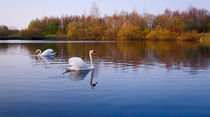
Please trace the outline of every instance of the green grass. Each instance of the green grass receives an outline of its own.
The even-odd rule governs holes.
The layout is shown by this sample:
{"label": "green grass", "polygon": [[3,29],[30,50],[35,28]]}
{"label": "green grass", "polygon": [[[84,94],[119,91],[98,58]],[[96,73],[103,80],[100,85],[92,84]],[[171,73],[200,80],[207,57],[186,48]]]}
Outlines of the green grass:
{"label": "green grass", "polygon": [[4,40],[17,39],[23,39],[21,36],[17,35],[10,35],[6,37],[0,37],[1,41],[3,39]]}
{"label": "green grass", "polygon": [[200,34],[199,37],[202,38],[210,38],[210,33],[206,33],[204,34]]}
{"label": "green grass", "polygon": [[56,34],[48,34],[44,36],[47,38],[56,38],[57,37]]}
{"label": "green grass", "polygon": [[61,37],[66,38],[68,36],[66,35],[58,36],[55,34],[48,34],[43,37],[48,38],[57,38]]}

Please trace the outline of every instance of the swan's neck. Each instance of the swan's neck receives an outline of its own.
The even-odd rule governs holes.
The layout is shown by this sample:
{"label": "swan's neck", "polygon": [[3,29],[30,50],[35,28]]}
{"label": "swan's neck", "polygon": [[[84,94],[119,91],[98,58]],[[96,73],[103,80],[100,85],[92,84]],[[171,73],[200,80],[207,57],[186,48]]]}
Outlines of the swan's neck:
{"label": "swan's neck", "polygon": [[94,66],[92,58],[92,55],[93,54],[89,53],[90,59],[90,64],[91,66],[89,67],[94,68]]}
{"label": "swan's neck", "polygon": [[38,50],[38,56],[40,56],[42,52],[41,50]]}

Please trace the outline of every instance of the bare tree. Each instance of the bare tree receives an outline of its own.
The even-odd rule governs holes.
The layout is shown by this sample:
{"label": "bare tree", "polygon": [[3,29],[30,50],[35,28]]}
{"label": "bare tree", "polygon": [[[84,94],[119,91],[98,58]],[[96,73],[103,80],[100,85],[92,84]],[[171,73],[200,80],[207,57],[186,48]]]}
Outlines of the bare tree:
{"label": "bare tree", "polygon": [[100,16],[100,12],[98,8],[96,3],[94,2],[93,2],[91,7],[90,10],[90,15],[95,18],[101,17]]}

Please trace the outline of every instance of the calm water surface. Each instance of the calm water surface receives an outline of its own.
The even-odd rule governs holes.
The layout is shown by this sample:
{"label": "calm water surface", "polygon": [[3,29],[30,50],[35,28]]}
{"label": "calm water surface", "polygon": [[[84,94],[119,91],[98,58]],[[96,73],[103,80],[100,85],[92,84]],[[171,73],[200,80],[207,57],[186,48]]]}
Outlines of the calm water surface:
{"label": "calm water surface", "polygon": [[[152,116],[169,117],[167,116],[187,117],[210,116],[210,43],[188,42],[154,42],[148,41],[126,42],[116,42],[112,41],[108,42],[76,42],[78,41],[71,42],[61,41],[63,42],[49,41],[0,41],[0,117],[51,117],[58,116],[62,117],[91,116]],[[97,54],[94,58],[94,63],[96,67],[96,71],[82,72],[70,72],[64,73],[67,66],[69,57],[77,56],[83,58],[89,65],[89,59],[88,52],[92,49],[96,50]],[[36,57],[35,52],[36,49],[46,49],[53,48],[57,53],[56,57],[40,58]]]}

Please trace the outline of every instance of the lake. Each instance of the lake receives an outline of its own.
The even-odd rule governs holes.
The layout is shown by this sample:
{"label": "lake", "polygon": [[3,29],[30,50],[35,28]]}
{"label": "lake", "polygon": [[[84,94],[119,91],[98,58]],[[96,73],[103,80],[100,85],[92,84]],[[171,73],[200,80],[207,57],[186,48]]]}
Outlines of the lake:
{"label": "lake", "polygon": [[[210,116],[210,43],[191,42],[157,41],[90,41],[11,41],[0,41],[0,117],[58,117],[67,117],[88,116],[92,117],[99,116],[114,116],[112,117],[123,116],[154,116],[167,117],[171,116],[180,117],[205,117]],[[66,67],[68,67],[68,59],[75,56],[80,57],[90,65],[88,50],[95,50],[97,54],[93,58],[95,67],[95,71],[79,72],[66,72]],[[35,51],[38,49],[44,50],[48,48],[53,48],[57,53],[55,57],[36,57]]]}

